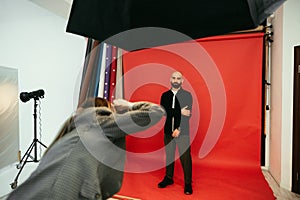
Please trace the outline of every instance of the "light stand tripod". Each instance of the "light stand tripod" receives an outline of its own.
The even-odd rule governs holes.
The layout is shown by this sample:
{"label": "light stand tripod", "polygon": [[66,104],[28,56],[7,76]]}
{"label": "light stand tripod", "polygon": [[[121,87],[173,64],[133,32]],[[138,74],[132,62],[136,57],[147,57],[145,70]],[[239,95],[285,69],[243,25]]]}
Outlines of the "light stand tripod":
{"label": "light stand tripod", "polygon": [[[34,115],[33,113],[34,121],[34,138],[31,144],[24,155],[23,156],[19,163],[16,167],[18,169],[20,169],[17,175],[14,180],[14,182],[10,184],[12,189],[15,189],[17,186],[17,182],[18,178],[22,171],[24,167],[27,162],[39,162],[38,158],[37,157],[37,143],[38,143],[44,147],[47,148],[47,146],[45,145],[37,139],[37,125],[36,118],[37,120],[36,108],[38,104],[37,103],[38,98],[39,100],[39,95],[36,95],[32,98],[34,98]],[[34,157],[33,157],[30,155],[33,149],[34,151]],[[31,159],[33,159],[28,161],[29,156]],[[32,94],[30,93],[25,93],[28,94]],[[23,101],[21,97],[20,97],[22,101]],[[30,99],[29,97],[28,101]]]}

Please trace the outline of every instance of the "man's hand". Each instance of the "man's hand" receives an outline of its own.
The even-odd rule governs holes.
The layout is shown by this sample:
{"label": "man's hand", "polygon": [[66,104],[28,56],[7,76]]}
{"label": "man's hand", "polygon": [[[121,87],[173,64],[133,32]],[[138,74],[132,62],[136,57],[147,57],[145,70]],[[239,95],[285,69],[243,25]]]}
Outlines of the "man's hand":
{"label": "man's hand", "polygon": [[176,129],[175,129],[172,134],[172,137],[178,137],[180,134],[180,130]]}
{"label": "man's hand", "polygon": [[186,106],[181,109],[181,114],[185,116],[190,116],[191,115],[191,111],[188,109],[186,108],[189,106]]}

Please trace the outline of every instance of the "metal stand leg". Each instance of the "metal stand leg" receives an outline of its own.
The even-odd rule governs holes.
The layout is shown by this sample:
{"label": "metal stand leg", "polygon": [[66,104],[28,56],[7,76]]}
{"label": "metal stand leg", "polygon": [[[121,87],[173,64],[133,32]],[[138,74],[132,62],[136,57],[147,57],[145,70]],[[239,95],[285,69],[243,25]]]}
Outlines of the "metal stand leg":
{"label": "metal stand leg", "polygon": [[[36,98],[34,98],[34,115],[33,113],[34,119],[34,137],[33,141],[23,156],[19,163],[16,167],[18,169],[20,169],[17,175],[14,180],[14,182],[10,184],[12,189],[15,189],[17,186],[19,176],[21,173],[26,163],[31,162],[39,162],[38,158],[37,157],[37,143],[38,143],[44,147],[47,148],[47,146],[45,145],[37,139],[36,124],[37,126],[36,119],[37,118],[36,111],[38,97]],[[34,151],[34,157],[31,156],[31,153],[33,149]],[[32,160],[27,161],[30,157]]]}

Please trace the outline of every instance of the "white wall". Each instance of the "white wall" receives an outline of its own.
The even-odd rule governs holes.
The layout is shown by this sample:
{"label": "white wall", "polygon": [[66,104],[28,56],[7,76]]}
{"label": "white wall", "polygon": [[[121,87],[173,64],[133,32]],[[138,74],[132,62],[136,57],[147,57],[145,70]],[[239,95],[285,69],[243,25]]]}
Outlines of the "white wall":
{"label": "white wall", "polygon": [[281,160],[282,162],[281,153],[281,148],[282,118],[282,42],[283,32],[282,27],[283,19],[282,21],[283,15],[283,7],[280,7],[274,15],[274,18],[272,18],[273,33],[274,33],[272,46],[271,47],[271,100],[270,113],[271,117],[270,118],[270,147],[269,170],[277,182],[280,183],[281,177]]}
{"label": "white wall", "polygon": [[284,4],[275,14],[274,24],[274,40],[272,60],[273,65],[272,68],[273,72],[272,85],[272,101],[271,122],[270,167],[270,171],[281,187],[291,190],[292,178],[292,136],[293,94],[293,90],[294,46],[300,45],[300,0],[287,0]]}
{"label": "white wall", "polygon": [[282,170],[281,175],[281,186],[285,188],[291,189],[292,177],[292,140],[293,102],[293,94],[294,60],[294,46],[300,45],[300,0],[288,0],[284,6],[283,19],[283,63],[282,83],[283,87],[282,100],[282,135],[281,139],[282,143],[281,149],[282,151],[282,161],[281,166]]}
{"label": "white wall", "polygon": [[[27,0],[0,0],[0,66],[9,67],[18,69],[19,81],[19,92],[30,92],[39,89],[45,89],[45,98],[41,99],[41,110],[40,111],[42,136],[41,141],[46,145],[50,144],[64,120],[74,111],[77,102],[78,88],[80,82],[81,76],[80,72],[82,68],[85,52],[86,42],[83,37],[68,33],[65,30],[67,20],[48,11]],[[33,107],[34,99],[24,103],[20,101],[19,105],[20,137],[20,149],[23,155],[33,140]],[[10,186],[18,172],[14,163],[12,165],[0,170],[0,197],[10,192],[11,190]],[[27,163],[19,178],[18,185],[35,169],[37,163]],[[39,126],[38,124],[38,137],[40,135]],[[0,97],[6,94],[0,94]]]}

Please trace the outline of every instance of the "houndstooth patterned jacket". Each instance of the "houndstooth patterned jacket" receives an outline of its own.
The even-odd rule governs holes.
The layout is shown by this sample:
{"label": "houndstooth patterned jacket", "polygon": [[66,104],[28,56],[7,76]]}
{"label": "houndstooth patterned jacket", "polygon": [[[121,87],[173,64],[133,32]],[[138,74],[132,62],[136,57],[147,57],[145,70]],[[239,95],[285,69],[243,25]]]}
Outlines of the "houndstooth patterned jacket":
{"label": "houndstooth patterned jacket", "polygon": [[133,104],[132,109],[120,114],[114,112],[109,109],[102,107],[85,109],[82,113],[77,116],[74,124],[75,128],[55,143],[42,158],[36,170],[30,176],[30,177],[9,194],[8,200],[64,200],[87,199],[106,199],[112,196],[120,190],[122,183],[125,158],[125,135],[144,130],[156,124],[165,114],[164,110],[158,105],[147,102],[138,102]]}

